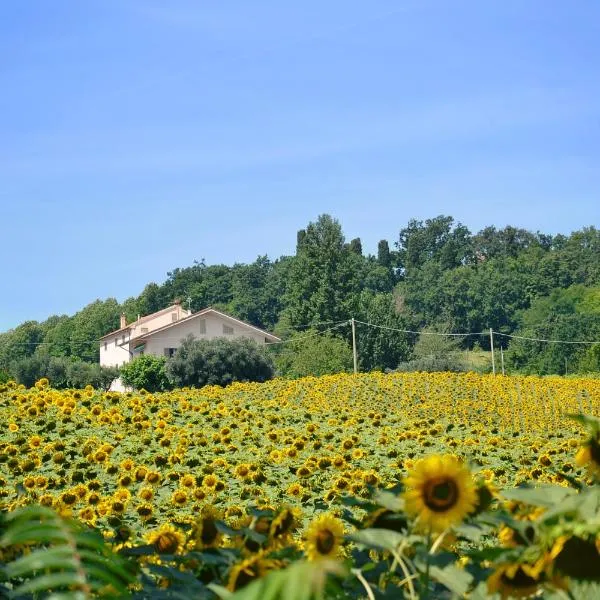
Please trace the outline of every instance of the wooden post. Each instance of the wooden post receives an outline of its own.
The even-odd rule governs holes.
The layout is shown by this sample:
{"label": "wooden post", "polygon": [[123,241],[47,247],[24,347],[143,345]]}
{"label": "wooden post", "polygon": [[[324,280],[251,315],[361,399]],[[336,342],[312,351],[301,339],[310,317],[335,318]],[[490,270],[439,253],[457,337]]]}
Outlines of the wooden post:
{"label": "wooden post", "polygon": [[354,375],[358,372],[357,353],[356,341],[355,326],[355,322],[354,318],[351,319],[352,333],[353,356]]}
{"label": "wooden post", "polygon": [[489,328],[490,342],[491,351],[492,363],[493,373],[495,376],[496,372],[495,361],[494,349],[493,336],[493,332],[492,328]]}

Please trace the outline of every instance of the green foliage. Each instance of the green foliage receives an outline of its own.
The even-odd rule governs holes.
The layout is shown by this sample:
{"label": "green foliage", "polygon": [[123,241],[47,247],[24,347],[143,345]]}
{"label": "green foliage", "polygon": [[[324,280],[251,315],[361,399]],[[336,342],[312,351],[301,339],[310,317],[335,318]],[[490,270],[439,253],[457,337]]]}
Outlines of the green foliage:
{"label": "green foliage", "polygon": [[107,390],[114,379],[118,377],[119,370],[114,367],[102,367],[97,363],[90,363],[79,360],[74,360],[64,357],[52,356],[46,352],[40,352],[13,362],[10,368],[10,372],[17,382],[31,388],[40,379],[46,377],[51,383],[52,387],[57,389],[72,388],[81,388],[91,384],[94,388]]}
{"label": "green foliage", "polygon": [[30,598],[49,597],[67,600],[83,600],[99,596],[109,598],[130,598],[129,586],[135,579],[135,572],[132,566],[110,549],[99,532],[87,528],[77,521],[62,518],[50,509],[38,505],[17,510],[7,515],[1,529],[0,546],[5,556],[12,556],[12,560],[5,565],[3,571],[3,584],[9,598]]}
{"label": "green foliage", "polygon": [[128,363],[124,364],[120,369],[120,375],[124,384],[137,390],[144,389],[149,392],[155,392],[170,389],[170,383],[166,373],[166,358],[147,354],[136,357]]}
{"label": "green foliage", "polygon": [[460,353],[456,353],[446,356],[431,356],[413,359],[408,361],[402,362],[394,369],[399,372],[464,372],[470,370],[469,366]]}
{"label": "green foliage", "polygon": [[274,348],[274,357],[278,375],[290,378],[298,378],[308,376],[318,376],[351,371],[353,366],[352,350],[348,343],[342,339],[329,334],[320,334],[314,329],[295,335],[290,343],[286,343],[284,348]]}
{"label": "green foliage", "polygon": [[360,264],[362,257],[351,251],[344,238],[339,222],[328,215],[321,215],[315,223],[310,223],[303,234],[294,260],[289,271],[285,299],[285,312],[291,326],[303,326],[324,321],[340,321],[349,317],[349,302],[359,289],[360,282],[356,275],[356,265]]}
{"label": "green foliage", "polygon": [[258,344],[252,340],[245,338],[237,338],[230,340],[223,338],[218,338],[211,340],[197,340],[189,335],[182,343],[172,359],[168,361],[166,371],[171,382],[177,387],[189,386],[194,387],[200,387],[206,385],[227,385],[235,381],[253,381],[262,382],[272,378],[274,371],[272,360]]}
{"label": "green foliage", "polygon": [[[53,316],[43,322],[29,321],[0,335],[0,369],[10,373],[10,364],[42,353],[96,364],[99,360],[98,338],[118,328],[120,312],[125,312],[129,320],[161,310],[178,298],[194,311],[213,306],[261,328],[293,331],[326,322],[354,318],[384,325],[401,323],[401,328],[414,330],[446,324],[455,332],[486,332],[490,327],[503,334],[546,332],[548,337],[559,330],[570,335],[590,324],[590,315],[600,314],[600,231],[591,226],[567,235],[552,236],[510,226],[500,229],[488,226],[473,236],[466,227],[445,214],[423,221],[413,219],[401,228],[393,252],[385,239],[378,243],[376,255],[367,255],[359,237],[346,242],[340,223],[329,215],[322,215],[298,232],[296,254],[273,260],[261,255],[252,264],[206,265],[204,260],[168,272],[165,283],[149,283],[140,294],[120,304],[113,298],[93,302],[72,316]],[[593,372],[598,370],[595,352],[584,348],[544,349],[515,342],[511,368],[534,373]],[[414,338],[394,339],[379,332],[359,330],[359,353],[362,370],[389,368],[408,358]],[[462,348],[471,348],[476,342],[489,351],[489,336],[464,338]],[[498,336],[497,340],[506,350],[510,339]],[[55,380],[61,379],[60,363],[55,363]],[[392,313],[387,311],[391,292],[395,299]]]}
{"label": "green foliage", "polygon": [[392,293],[376,293],[364,290],[358,297],[357,303],[353,312],[358,320],[368,323],[375,323],[383,328],[370,327],[360,323],[356,324],[357,351],[359,359],[360,371],[365,371],[393,369],[400,362],[407,359],[410,353],[411,339],[409,335],[392,330],[395,329],[407,329],[407,319],[396,311],[396,300]]}
{"label": "green foliage", "polygon": [[[556,289],[549,295],[535,300],[529,309],[523,312],[521,316],[522,327],[515,334],[527,338],[562,340],[596,341],[600,339],[600,287],[587,288],[581,285],[575,285],[565,289]],[[599,345],[586,345],[539,342],[525,339],[516,339],[511,342],[507,358],[509,365],[513,368],[526,373],[547,374],[557,373],[561,374],[574,373],[595,372],[600,369],[600,354]]]}

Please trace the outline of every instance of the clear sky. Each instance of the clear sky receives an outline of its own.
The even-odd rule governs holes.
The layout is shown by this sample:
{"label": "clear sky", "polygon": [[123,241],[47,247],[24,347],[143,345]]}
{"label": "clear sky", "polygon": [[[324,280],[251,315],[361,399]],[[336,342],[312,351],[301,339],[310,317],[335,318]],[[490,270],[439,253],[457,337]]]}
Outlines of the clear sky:
{"label": "clear sky", "polygon": [[365,250],[375,252],[378,239],[394,241],[409,219],[451,214],[475,232],[486,225],[514,225],[554,234],[600,224],[600,2],[596,0],[378,0],[374,2],[343,0],[288,2],[277,0],[30,0],[0,2],[0,253],[1,259],[0,330],[54,314],[71,314],[96,298],[116,297],[119,301],[141,292],[147,282],[165,280],[167,270],[204,258],[208,264],[248,262],[265,253],[273,258],[294,252],[296,231],[324,212],[340,219],[348,239],[361,236]]}

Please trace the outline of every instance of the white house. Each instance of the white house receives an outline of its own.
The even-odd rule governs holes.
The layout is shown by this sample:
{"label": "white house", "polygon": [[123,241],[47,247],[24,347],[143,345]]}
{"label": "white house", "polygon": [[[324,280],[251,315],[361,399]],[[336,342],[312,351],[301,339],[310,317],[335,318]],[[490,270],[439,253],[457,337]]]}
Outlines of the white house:
{"label": "white house", "polygon": [[[143,354],[171,357],[184,338],[191,334],[197,339],[234,338],[244,337],[253,339],[260,344],[278,342],[279,338],[265,331],[212,308],[207,308],[193,314],[177,302],[172,305],[155,313],[139,318],[133,323],[127,324],[124,313],[121,317],[120,328],[100,338],[100,366],[120,366]],[[110,389],[116,390],[124,390],[122,383],[118,379]]]}

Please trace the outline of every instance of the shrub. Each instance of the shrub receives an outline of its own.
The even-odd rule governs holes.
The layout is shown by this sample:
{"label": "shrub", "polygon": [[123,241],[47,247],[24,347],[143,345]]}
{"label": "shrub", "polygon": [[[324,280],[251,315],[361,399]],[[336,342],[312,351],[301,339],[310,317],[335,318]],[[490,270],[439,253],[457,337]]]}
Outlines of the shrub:
{"label": "shrub", "polygon": [[11,371],[17,382],[29,387],[33,386],[35,382],[43,378],[47,378],[54,389],[75,388],[82,388],[89,384],[98,389],[108,389],[113,380],[118,377],[119,371],[114,367],[102,367],[96,363],[90,363],[79,360],[74,360],[64,357],[57,357],[41,353],[12,362]]}
{"label": "shrub", "polygon": [[246,338],[239,338],[231,340],[220,338],[212,340],[197,340],[188,335],[172,359],[167,362],[167,374],[174,386],[181,387],[185,386],[196,387],[207,385],[227,385],[235,381],[248,381],[263,382],[273,377],[274,367],[271,360],[257,343]]}
{"label": "shrub", "polygon": [[285,348],[276,349],[276,362],[279,374],[291,378],[298,378],[306,376],[318,376],[351,371],[353,364],[352,351],[350,347],[343,339],[329,335],[315,335],[314,330],[297,335],[293,342],[287,344]]}
{"label": "shrub", "polygon": [[127,363],[120,368],[121,379],[125,385],[138,390],[143,389],[150,392],[164,391],[171,387],[168,380],[165,367],[166,363],[166,358],[147,354],[135,358],[131,362]]}

